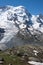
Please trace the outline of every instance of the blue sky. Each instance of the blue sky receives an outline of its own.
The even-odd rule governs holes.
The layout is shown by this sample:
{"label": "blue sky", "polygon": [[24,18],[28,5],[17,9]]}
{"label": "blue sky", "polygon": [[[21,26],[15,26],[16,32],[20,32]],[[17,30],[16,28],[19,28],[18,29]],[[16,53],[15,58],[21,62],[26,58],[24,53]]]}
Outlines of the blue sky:
{"label": "blue sky", "polygon": [[31,14],[36,14],[34,15],[39,14],[41,14],[39,13],[43,14],[43,0],[0,0],[0,6],[4,6],[8,5],[17,6],[22,5],[26,7],[27,9]]}

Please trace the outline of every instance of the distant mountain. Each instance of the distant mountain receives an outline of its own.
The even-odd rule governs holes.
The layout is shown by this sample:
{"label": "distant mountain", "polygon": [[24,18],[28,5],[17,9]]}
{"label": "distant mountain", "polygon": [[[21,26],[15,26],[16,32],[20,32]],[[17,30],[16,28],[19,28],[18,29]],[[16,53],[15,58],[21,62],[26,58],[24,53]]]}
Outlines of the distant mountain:
{"label": "distant mountain", "polygon": [[24,6],[20,6],[16,7],[12,6],[6,6],[4,7],[0,7],[0,49],[3,49],[1,50],[14,46],[23,45],[28,43],[32,43],[33,44],[34,42],[34,45],[37,41],[40,45],[42,43],[43,46],[43,15],[42,14],[36,15],[31,15]]}

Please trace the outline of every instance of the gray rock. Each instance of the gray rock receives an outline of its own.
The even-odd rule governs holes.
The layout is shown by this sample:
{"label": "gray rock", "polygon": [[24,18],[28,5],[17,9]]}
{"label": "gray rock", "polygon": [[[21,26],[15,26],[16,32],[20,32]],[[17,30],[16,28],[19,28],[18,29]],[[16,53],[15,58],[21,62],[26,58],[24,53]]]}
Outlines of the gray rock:
{"label": "gray rock", "polygon": [[35,61],[39,62],[40,60],[37,58],[33,57],[29,57],[30,62],[31,61]]}

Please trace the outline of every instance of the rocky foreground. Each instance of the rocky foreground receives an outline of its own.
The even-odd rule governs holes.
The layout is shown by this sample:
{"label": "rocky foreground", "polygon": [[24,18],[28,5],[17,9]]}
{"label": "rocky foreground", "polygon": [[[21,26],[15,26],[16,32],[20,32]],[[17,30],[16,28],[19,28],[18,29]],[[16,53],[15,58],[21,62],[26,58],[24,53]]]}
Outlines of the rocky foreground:
{"label": "rocky foreground", "polygon": [[3,65],[12,65],[10,64],[15,65],[43,65],[43,46],[31,45],[23,45],[25,46],[13,47],[4,51],[1,51],[0,49],[0,58],[3,58],[4,60],[4,61]]}

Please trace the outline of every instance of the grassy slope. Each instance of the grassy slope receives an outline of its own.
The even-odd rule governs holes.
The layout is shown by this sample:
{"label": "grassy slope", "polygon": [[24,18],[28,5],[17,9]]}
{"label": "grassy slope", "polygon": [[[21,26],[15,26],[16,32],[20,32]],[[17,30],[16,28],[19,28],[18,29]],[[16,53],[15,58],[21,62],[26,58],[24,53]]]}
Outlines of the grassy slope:
{"label": "grassy slope", "polygon": [[[12,63],[12,65],[29,65],[31,64],[27,64],[24,60],[22,63],[20,59],[22,59],[16,55],[8,54],[4,52],[8,51],[9,53],[9,49],[5,51],[0,51],[0,57],[4,58],[5,62],[4,60],[4,65],[9,65],[9,63]],[[37,48],[35,49],[40,51],[40,49],[43,50],[43,47],[39,46],[41,47],[29,45],[24,45],[26,46],[17,47],[17,51],[18,50],[21,52],[25,52],[29,54],[32,50],[32,49]],[[14,50],[13,48],[12,51]]]}

